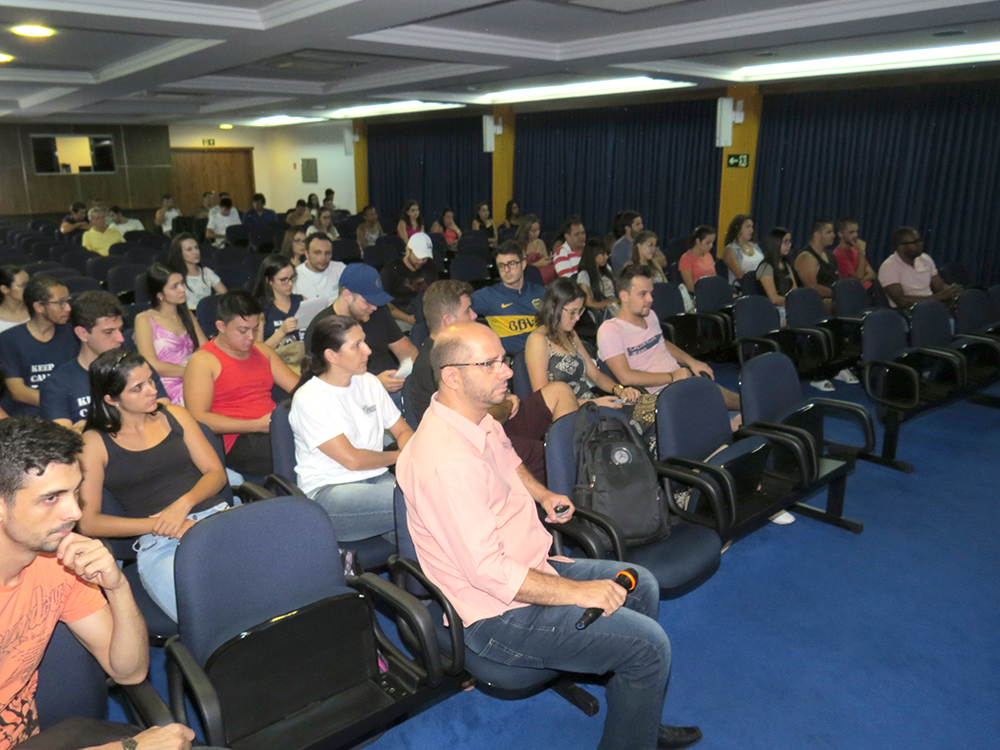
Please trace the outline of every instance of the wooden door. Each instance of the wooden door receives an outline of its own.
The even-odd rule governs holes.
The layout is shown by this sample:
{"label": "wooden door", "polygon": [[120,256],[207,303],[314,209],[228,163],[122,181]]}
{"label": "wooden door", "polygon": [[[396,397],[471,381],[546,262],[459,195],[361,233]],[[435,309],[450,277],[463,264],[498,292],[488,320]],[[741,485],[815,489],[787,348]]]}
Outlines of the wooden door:
{"label": "wooden door", "polygon": [[211,189],[217,193],[226,192],[230,194],[237,209],[245,211],[251,207],[252,196],[256,192],[253,165],[253,148],[214,148],[202,149],[172,148],[173,180],[172,193],[176,207],[185,215],[193,215],[202,202],[203,193]]}

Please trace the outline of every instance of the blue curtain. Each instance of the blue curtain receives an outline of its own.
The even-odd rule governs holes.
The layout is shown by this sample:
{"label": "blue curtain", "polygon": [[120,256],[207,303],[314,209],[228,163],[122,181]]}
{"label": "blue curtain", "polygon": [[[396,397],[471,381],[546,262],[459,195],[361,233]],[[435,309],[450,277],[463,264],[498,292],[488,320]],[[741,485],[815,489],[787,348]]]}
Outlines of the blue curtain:
{"label": "blue curtain", "polygon": [[609,232],[616,212],[633,209],[642,214],[645,226],[658,233],[661,247],[678,237],[686,236],[699,224],[715,224],[718,210],[721,152],[714,146],[715,100],[557,112],[518,114],[516,119],[514,193],[522,213],[536,213],[545,228],[556,228],[568,214],[581,214],[588,231]]}
{"label": "blue curtain", "polygon": [[456,212],[456,220],[462,227],[470,223],[475,205],[480,202],[492,203],[492,156],[483,151],[481,118],[460,118],[447,120],[371,125],[368,132],[369,201],[379,209],[383,225],[389,231],[393,231],[403,202],[412,198],[418,201],[428,230],[444,206],[451,206]]}
{"label": "blue curtain", "polygon": [[1000,280],[997,221],[1000,216],[1000,88],[995,81],[908,86],[899,88],[771,96],[764,98],[755,180],[754,213],[759,234],[778,224],[791,228],[797,248],[808,241],[807,230],[813,218],[856,217],[874,267],[889,254],[888,239],[895,227],[911,224],[924,234],[926,250],[939,266],[949,264],[967,274],[971,283],[995,283]]}

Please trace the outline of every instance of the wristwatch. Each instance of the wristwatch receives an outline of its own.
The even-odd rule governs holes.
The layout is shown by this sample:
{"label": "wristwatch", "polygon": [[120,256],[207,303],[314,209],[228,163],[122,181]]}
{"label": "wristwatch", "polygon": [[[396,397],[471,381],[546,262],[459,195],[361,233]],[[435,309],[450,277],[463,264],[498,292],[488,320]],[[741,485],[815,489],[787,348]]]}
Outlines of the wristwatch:
{"label": "wristwatch", "polygon": [[121,740],[123,748],[123,750],[137,750],[138,746],[137,740],[133,737],[128,737]]}

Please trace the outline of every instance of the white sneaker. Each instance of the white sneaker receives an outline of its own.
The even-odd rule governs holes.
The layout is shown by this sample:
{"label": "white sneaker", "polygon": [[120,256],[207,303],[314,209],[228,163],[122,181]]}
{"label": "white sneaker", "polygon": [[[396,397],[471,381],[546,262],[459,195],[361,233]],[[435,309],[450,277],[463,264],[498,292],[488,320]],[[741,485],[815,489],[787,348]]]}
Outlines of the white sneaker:
{"label": "white sneaker", "polygon": [[830,380],[816,380],[814,381],[810,381],[810,385],[822,391],[827,392],[831,392],[835,390],[834,386]]}
{"label": "white sneaker", "polygon": [[770,521],[779,525],[787,525],[792,523],[795,521],[795,517],[790,513],[786,511],[780,511],[780,512],[770,517]]}
{"label": "white sneaker", "polygon": [[855,384],[859,383],[859,379],[851,372],[849,368],[845,368],[835,375],[835,379],[842,381],[849,384]]}

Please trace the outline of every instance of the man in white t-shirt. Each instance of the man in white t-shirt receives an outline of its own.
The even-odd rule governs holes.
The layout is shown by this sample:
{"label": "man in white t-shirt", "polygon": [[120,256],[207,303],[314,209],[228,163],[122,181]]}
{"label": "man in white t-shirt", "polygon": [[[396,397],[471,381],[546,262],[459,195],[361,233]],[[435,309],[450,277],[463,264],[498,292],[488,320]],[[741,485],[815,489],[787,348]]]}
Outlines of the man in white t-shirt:
{"label": "man in white t-shirt", "polygon": [[110,226],[114,227],[124,237],[127,231],[144,231],[145,227],[140,220],[132,218],[127,218],[120,207],[115,205],[110,207],[108,211],[108,216],[111,221]]}
{"label": "man in white t-shirt", "polygon": [[923,241],[918,231],[911,227],[901,227],[891,234],[890,245],[894,252],[882,264],[879,270],[878,279],[892,307],[906,309],[919,302],[933,299],[951,305],[963,289],[959,284],[948,285],[941,279],[934,262],[924,251]]}
{"label": "man in white t-shirt", "polygon": [[[628,266],[618,279],[618,293],[621,309],[617,317],[607,321],[600,326],[597,337],[599,357],[608,365],[617,381],[626,386],[641,386],[655,394],[672,383],[696,375],[703,375],[714,379],[714,373],[707,364],[689,355],[664,338],[658,318],[652,310],[653,281],[649,271],[641,266]],[[740,401],[738,394],[719,386],[729,410],[740,410]]]}
{"label": "man in white t-shirt", "polygon": [[306,248],[306,262],[300,265],[297,269],[293,292],[301,295],[306,299],[326,298],[332,300],[338,298],[340,277],[346,266],[343,262],[332,261],[332,242],[325,234],[317,233],[308,237]]}
{"label": "man in white t-shirt", "polygon": [[233,207],[231,199],[227,197],[221,199],[219,203],[220,212],[209,217],[206,230],[206,239],[211,240],[216,247],[224,247],[226,240],[226,230],[229,226],[242,224],[239,214]]}

